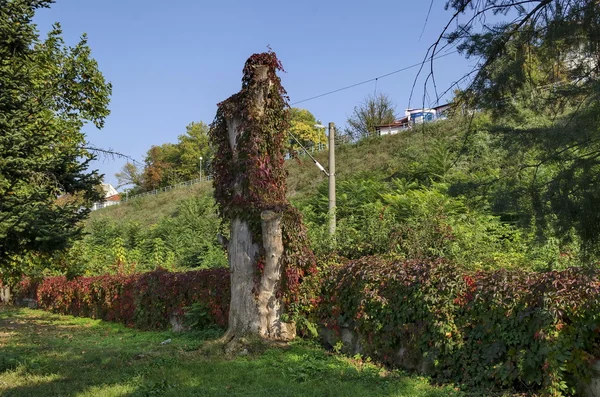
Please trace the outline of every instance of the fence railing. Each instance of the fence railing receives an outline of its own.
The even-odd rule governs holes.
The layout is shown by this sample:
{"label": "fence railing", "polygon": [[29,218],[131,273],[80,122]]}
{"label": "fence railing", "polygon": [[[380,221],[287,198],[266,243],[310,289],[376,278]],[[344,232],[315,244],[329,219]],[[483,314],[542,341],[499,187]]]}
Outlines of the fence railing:
{"label": "fence railing", "polygon": [[183,187],[195,185],[204,182],[209,182],[213,179],[211,175],[206,175],[201,178],[197,178],[192,180],[182,182],[172,185],[150,191],[138,194],[133,195],[129,195],[126,193],[120,193],[120,201],[109,201],[105,200],[100,202],[96,202],[92,205],[91,209],[92,211],[114,205],[120,205],[118,204],[129,202],[133,200],[148,196],[156,195],[160,193],[165,192],[171,191],[178,188]]}
{"label": "fence railing", "polygon": [[197,178],[192,180],[182,182],[172,185],[150,191],[134,195],[127,195],[120,201],[127,202],[139,198],[152,195],[156,195],[162,192],[166,192],[171,191],[177,188],[182,187],[195,185],[202,182],[208,182],[213,180],[212,175],[206,175],[201,178]]}
{"label": "fence railing", "polygon": [[[121,201],[107,201],[95,202],[91,208],[92,211],[110,206],[128,202],[140,198],[159,194],[159,193],[171,191],[180,187],[191,186],[199,183],[212,181],[212,175],[206,175],[201,178],[197,178],[192,180],[182,182],[172,185],[146,192],[134,195],[127,195],[127,193],[120,193]],[[328,146],[321,143],[306,149],[310,152],[314,153],[327,150]],[[303,149],[298,149],[294,151],[295,156],[302,157],[307,156],[307,153]],[[285,157],[287,159],[293,158],[292,153],[288,153]]]}

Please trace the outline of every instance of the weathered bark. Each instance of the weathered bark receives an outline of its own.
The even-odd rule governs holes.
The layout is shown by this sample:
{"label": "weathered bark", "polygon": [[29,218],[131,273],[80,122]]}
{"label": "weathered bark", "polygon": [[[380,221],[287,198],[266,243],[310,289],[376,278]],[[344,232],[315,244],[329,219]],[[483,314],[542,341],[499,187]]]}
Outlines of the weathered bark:
{"label": "weathered bark", "polygon": [[280,339],[282,335],[280,316],[282,311],[281,298],[276,296],[276,289],[279,285],[281,277],[281,265],[280,260],[283,254],[283,245],[281,220],[282,214],[271,211],[263,211],[261,215],[261,222],[263,246],[265,251],[264,266],[259,287],[257,303],[259,312],[260,324],[260,331],[261,336],[272,339]]}
{"label": "weathered bark", "polygon": [[280,285],[282,269],[281,260],[284,250],[282,236],[281,213],[270,211],[263,211],[261,216],[262,240],[265,255],[262,273],[257,283],[255,278],[257,265],[256,258],[259,251],[259,246],[252,242],[252,234],[247,222],[237,218],[231,224],[231,237],[228,248],[229,258],[231,269],[231,300],[229,318],[229,327],[226,338],[237,336],[253,334],[267,339],[286,340],[295,338],[295,330],[292,324],[285,323],[280,320],[283,309],[282,302],[276,291]]}
{"label": "weathered bark", "polygon": [[256,263],[256,257],[259,252],[259,248],[257,244],[253,243],[252,234],[249,226],[246,221],[236,218],[231,222],[231,235],[228,248],[228,254],[231,273],[231,297],[229,317],[229,328],[228,333],[232,336],[258,333],[260,325],[259,313],[254,294],[254,279]]}
{"label": "weathered bark", "polygon": [[[280,283],[282,270],[281,259],[284,251],[282,235],[281,213],[267,210],[261,213],[261,226],[262,242],[256,240],[248,221],[238,216],[231,221],[230,237],[227,248],[231,275],[231,298],[229,318],[229,328],[225,336],[225,340],[244,335],[257,335],[265,339],[286,340],[295,337],[294,327],[280,321],[283,309],[281,298],[277,293]],[[228,139],[232,152],[232,161],[236,162],[239,158],[238,138],[245,132],[239,127],[244,123],[238,118],[234,116],[226,119]],[[263,90],[258,89],[252,103],[256,117],[264,117],[266,103]],[[268,79],[267,66],[257,65],[253,80],[258,84],[272,84]],[[233,181],[233,191],[236,196],[244,197],[246,193],[243,188],[243,176],[237,174]],[[257,262],[260,254],[264,254],[264,266],[261,273],[258,269]]]}
{"label": "weathered bark", "polygon": [[0,283],[0,303],[8,304],[12,302],[12,298],[11,289],[9,286],[2,286]]}

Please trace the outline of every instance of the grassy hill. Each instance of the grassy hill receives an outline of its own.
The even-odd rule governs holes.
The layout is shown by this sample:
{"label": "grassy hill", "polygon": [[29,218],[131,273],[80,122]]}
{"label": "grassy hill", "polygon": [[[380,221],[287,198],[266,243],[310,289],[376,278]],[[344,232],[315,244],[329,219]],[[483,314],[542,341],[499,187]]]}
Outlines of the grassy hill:
{"label": "grassy hill", "polygon": [[155,195],[144,196],[139,198],[135,198],[128,202],[115,206],[106,207],[92,212],[89,219],[88,223],[100,220],[110,220],[122,223],[135,222],[146,227],[156,224],[163,218],[176,216],[182,203],[191,198],[195,197],[212,196],[212,183],[202,183],[191,186],[183,186],[167,192],[162,192]]}
{"label": "grassy hill", "polygon": [[[526,267],[540,270],[563,268],[578,262],[583,257],[579,253],[577,236],[560,236],[550,226],[534,221],[535,197],[530,194],[530,182],[536,175],[524,173],[513,159],[528,155],[516,148],[483,117],[467,125],[459,120],[442,121],[411,129],[392,136],[374,137],[336,148],[337,231],[334,241],[328,233],[327,178],[307,155],[287,161],[289,199],[303,214],[315,254],[327,256],[333,253],[349,258],[357,258],[366,255],[393,255],[405,258],[443,257],[471,268]],[[86,225],[87,235],[69,255],[80,263],[76,272],[96,273],[128,262],[138,271],[160,266],[180,269],[226,265],[225,255],[216,238],[217,233],[227,233],[218,218],[210,184],[206,183],[135,199],[127,203],[93,212]],[[327,150],[313,155],[327,169]]]}
{"label": "grassy hill", "polygon": [[[369,174],[377,179],[386,180],[406,169],[407,163],[415,160],[415,153],[420,151],[421,156],[427,149],[427,144],[433,137],[423,136],[423,130],[406,130],[400,134],[369,138],[354,144],[343,145],[336,147],[336,174],[338,181],[348,180],[357,174]],[[174,190],[136,199],[118,206],[112,206],[92,212],[90,221],[107,218],[120,222],[135,221],[147,226],[155,224],[162,218],[175,216],[179,205],[188,198],[213,194],[211,184],[198,184],[187,187],[180,187]],[[319,188],[327,183],[327,177],[317,168],[309,157],[305,155],[285,162],[288,173],[288,197],[294,202],[299,202],[307,199],[316,194]],[[328,169],[328,151],[311,153],[324,167]],[[440,130],[440,127],[428,131]]]}

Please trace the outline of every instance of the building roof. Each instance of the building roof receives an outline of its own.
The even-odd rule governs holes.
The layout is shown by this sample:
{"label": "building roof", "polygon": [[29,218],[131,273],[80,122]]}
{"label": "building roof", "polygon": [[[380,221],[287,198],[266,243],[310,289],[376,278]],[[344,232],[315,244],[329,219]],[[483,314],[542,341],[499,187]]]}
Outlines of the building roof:
{"label": "building roof", "polygon": [[106,197],[105,198],[106,201],[111,201],[116,202],[121,201],[121,199],[120,194],[116,193],[118,194]]}
{"label": "building roof", "polygon": [[390,127],[400,127],[406,125],[408,122],[408,117],[404,117],[402,118],[393,122],[393,123],[381,125],[376,126],[376,128]]}
{"label": "building roof", "polygon": [[451,105],[451,103],[447,103],[445,104],[429,108],[412,108],[406,109],[407,116],[394,121],[393,123],[380,125],[376,126],[377,129],[386,128],[403,127],[409,124],[409,113],[417,111],[434,110],[436,111],[443,110]]}
{"label": "building roof", "polygon": [[117,195],[118,195],[118,193],[114,187],[111,184],[107,183],[103,183],[102,182],[101,187],[104,193],[104,198],[107,199],[112,196]]}
{"label": "building roof", "polygon": [[452,103],[447,103],[445,104],[427,108],[410,108],[406,109],[406,112],[420,111],[429,110],[433,110],[438,111],[439,109],[448,108],[451,104]]}

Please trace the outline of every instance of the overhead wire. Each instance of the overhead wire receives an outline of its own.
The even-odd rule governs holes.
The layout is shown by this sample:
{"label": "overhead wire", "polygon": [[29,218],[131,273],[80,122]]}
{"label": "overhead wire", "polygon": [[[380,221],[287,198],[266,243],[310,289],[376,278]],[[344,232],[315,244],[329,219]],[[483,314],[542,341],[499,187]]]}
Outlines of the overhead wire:
{"label": "overhead wire", "polygon": [[[309,101],[333,94],[339,92],[375,81],[376,82],[380,79],[414,68],[422,65],[423,61],[418,63],[404,67],[400,69],[366,80],[353,84],[321,94],[301,100],[291,103],[291,105],[294,105]],[[458,50],[454,50],[454,51],[443,54],[433,58],[434,60],[439,59],[458,52]]]}

